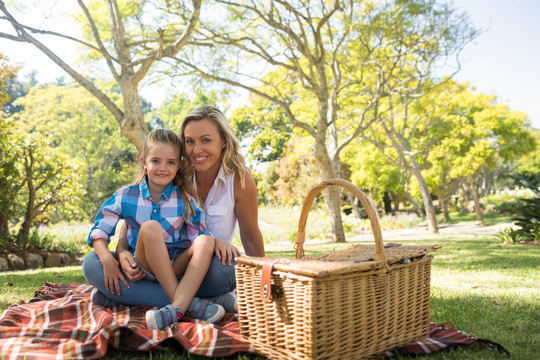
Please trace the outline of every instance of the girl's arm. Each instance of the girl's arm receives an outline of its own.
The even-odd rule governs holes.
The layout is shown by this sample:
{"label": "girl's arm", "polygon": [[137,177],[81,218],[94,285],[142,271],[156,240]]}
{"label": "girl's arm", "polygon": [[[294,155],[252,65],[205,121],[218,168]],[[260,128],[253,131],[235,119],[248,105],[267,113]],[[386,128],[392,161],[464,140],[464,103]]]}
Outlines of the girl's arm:
{"label": "girl's arm", "polygon": [[87,241],[88,245],[93,248],[103,265],[106,289],[114,293],[115,289],[119,296],[121,292],[119,281],[122,281],[129,289],[129,284],[121,272],[118,262],[108,249],[108,245],[110,238],[114,233],[117,224],[122,214],[122,208],[121,203],[122,191],[119,190],[101,206],[96,216],[95,223],[89,234]]}
{"label": "girl's arm", "polygon": [[262,235],[258,223],[258,213],[257,190],[255,182],[250,173],[246,169],[245,186],[243,190],[240,184],[240,179],[238,174],[235,175],[234,185],[235,187],[235,210],[240,232],[240,236],[246,255],[260,257],[265,256],[264,244]]}
{"label": "girl's arm", "polygon": [[146,276],[146,275],[138,265],[129,249],[129,244],[127,236],[127,229],[125,221],[119,232],[118,237],[118,242],[116,250],[117,257],[120,263],[120,265],[126,277],[130,280],[134,282],[140,280]]}
{"label": "girl's arm", "polygon": [[100,260],[103,265],[105,281],[105,285],[106,289],[114,293],[115,289],[118,295],[121,295],[121,291],[119,283],[119,280],[123,282],[125,286],[129,288],[129,284],[125,278],[120,270],[119,263],[111,253],[108,248],[107,240],[102,238],[98,238],[93,241],[94,250],[98,256]]}

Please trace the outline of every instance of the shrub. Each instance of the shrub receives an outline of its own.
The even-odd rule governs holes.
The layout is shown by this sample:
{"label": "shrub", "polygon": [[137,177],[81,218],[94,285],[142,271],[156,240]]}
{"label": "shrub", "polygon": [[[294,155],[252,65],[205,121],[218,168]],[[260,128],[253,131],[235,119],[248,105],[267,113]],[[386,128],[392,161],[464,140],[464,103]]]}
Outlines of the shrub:
{"label": "shrub", "polygon": [[497,236],[500,241],[504,243],[518,243],[527,239],[518,229],[506,228],[497,234]]}
{"label": "shrub", "polygon": [[531,174],[528,176],[521,176],[516,179],[519,183],[521,185],[529,189],[533,192],[534,196],[526,198],[521,198],[519,205],[512,207],[512,213],[517,215],[513,220],[515,221],[515,225],[520,228],[517,231],[527,240],[538,240],[540,237],[540,173],[538,174]]}
{"label": "shrub", "polygon": [[486,204],[486,208],[491,209],[495,212],[502,213],[513,213],[514,209],[523,206],[523,199],[531,199],[535,197],[535,194],[533,190],[525,187],[516,187],[513,189],[506,189],[492,193],[482,199],[482,203]]}

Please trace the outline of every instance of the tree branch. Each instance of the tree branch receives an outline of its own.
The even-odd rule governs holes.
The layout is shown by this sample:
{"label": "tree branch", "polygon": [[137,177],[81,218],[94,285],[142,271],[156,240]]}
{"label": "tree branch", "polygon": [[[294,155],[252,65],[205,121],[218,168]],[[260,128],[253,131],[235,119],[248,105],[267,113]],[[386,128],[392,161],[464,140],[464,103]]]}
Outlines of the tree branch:
{"label": "tree branch", "polygon": [[291,123],[294,127],[299,127],[308,132],[311,136],[315,137],[317,133],[311,126],[297,119],[292,112],[289,105],[283,101],[273,97],[261,91],[254,88],[226,78],[211,74],[181,59],[175,59],[179,62],[195,71],[203,77],[231,85],[246,90],[270,101],[282,107],[289,119]]}
{"label": "tree branch", "polygon": [[102,92],[89,81],[77,72],[62,60],[53,52],[49,48],[27,33],[24,28],[14,19],[5,6],[4,1],[0,1],[0,9],[9,19],[16,32],[17,32],[21,42],[26,42],[32,44],[42,52],[50,59],[71,76],[76,81],[93,95],[111,112],[119,124],[121,125],[123,118],[123,112]]}
{"label": "tree branch", "polygon": [[[159,55],[159,58],[165,57],[172,58],[185,46],[194,30],[199,19],[202,0],[192,0],[193,7],[193,11],[189,19],[188,24],[181,35],[177,38],[175,42],[163,48],[160,47],[147,56],[145,60],[143,60],[141,65],[134,75],[134,82],[137,84],[144,78],[151,66]],[[161,41],[159,45],[162,45]]]}
{"label": "tree branch", "polygon": [[[82,0],[76,0],[83,11],[90,25],[94,38],[98,44],[99,50],[98,50],[105,58],[108,66],[111,72],[116,80],[117,81],[119,80],[119,76],[112,62],[112,58],[106,49],[100,37],[99,32],[91,15]],[[119,61],[116,58],[115,61]]]}

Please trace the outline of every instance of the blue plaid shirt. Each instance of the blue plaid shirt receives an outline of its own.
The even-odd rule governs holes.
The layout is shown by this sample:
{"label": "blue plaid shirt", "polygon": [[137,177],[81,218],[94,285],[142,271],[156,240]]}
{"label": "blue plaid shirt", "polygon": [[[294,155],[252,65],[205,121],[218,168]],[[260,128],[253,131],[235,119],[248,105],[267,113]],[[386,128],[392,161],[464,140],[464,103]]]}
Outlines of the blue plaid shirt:
{"label": "blue plaid shirt", "polygon": [[91,230],[87,240],[88,245],[92,248],[93,240],[101,238],[110,242],[110,238],[115,232],[116,225],[120,219],[124,219],[127,227],[127,236],[130,247],[134,253],[140,228],[143,223],[150,220],[158,221],[162,225],[166,245],[172,260],[188,248],[196,237],[202,234],[213,235],[206,229],[204,213],[192,197],[188,197],[195,213],[190,215],[189,222],[187,220],[187,209],[182,199],[179,189],[170,182],[162,194],[158,204],[153,203],[145,178],[140,184],[119,189],[101,207],[97,213],[94,226]]}

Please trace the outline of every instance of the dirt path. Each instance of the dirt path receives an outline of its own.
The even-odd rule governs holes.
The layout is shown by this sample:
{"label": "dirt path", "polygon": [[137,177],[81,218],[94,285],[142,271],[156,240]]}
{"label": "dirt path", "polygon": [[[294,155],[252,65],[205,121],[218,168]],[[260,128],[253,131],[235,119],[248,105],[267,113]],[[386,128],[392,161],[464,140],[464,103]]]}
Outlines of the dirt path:
{"label": "dirt path", "polygon": [[[450,235],[454,237],[467,237],[472,238],[479,237],[494,236],[504,229],[511,226],[513,224],[507,223],[486,226],[478,223],[470,222],[461,222],[463,223],[449,224],[439,224],[439,234],[431,233],[428,229],[427,225],[422,225],[412,228],[396,230],[383,231],[382,233],[384,241],[391,240],[416,240],[429,238],[434,240],[438,237],[446,236]],[[349,241],[371,241],[372,237],[371,233],[366,233],[347,239]]]}

